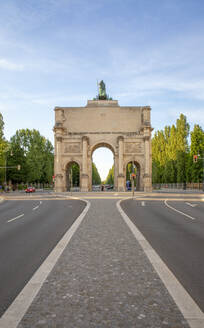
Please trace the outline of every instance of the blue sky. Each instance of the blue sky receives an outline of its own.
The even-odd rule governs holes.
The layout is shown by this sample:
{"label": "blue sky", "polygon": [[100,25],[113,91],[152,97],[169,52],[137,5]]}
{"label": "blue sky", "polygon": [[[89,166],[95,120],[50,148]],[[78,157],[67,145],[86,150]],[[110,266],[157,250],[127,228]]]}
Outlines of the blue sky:
{"label": "blue sky", "polygon": [[54,106],[85,106],[88,99],[92,99],[97,93],[96,81],[101,79],[105,81],[108,94],[119,101],[119,105],[150,105],[152,109],[152,125],[155,130],[161,129],[166,125],[172,125],[181,113],[185,114],[192,129],[194,124],[199,123],[204,129],[204,0],[64,0],[7,0],[0,3],[0,111],[3,115],[5,123],[5,135],[8,140],[20,128],[34,128],[53,142]]}

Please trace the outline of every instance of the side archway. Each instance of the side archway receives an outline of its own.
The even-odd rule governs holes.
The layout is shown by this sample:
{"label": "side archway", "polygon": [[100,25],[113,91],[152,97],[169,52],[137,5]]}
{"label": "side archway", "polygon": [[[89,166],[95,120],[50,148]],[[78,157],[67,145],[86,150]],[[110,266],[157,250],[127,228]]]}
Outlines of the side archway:
{"label": "side archway", "polygon": [[[139,163],[140,162],[134,161],[127,161],[125,167],[126,186],[126,190],[131,190],[132,188],[132,181],[134,184],[134,188],[136,191],[140,191],[141,189],[140,179],[141,177],[141,167]],[[131,175],[133,174],[134,178],[133,180],[131,176]]]}
{"label": "side archway", "polygon": [[79,191],[80,189],[80,180],[81,182],[80,175],[80,164],[75,161],[69,161],[71,162],[67,163],[65,170],[66,174],[66,191]]}

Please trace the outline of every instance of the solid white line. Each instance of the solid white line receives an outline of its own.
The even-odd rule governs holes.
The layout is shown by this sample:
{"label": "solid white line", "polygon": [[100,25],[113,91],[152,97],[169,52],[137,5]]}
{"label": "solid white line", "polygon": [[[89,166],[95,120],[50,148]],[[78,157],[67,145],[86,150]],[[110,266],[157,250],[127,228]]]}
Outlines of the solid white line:
{"label": "solid white line", "polygon": [[117,202],[117,207],[121,215],[126,223],[141,246],[148,258],[169,292],[172,297],[186,320],[191,328],[204,328],[204,314],[188,293],[169,269],[159,256],[151,246],[143,235],[132,222],[122,209],[120,205],[122,200]]}
{"label": "solid white line", "polygon": [[88,204],[83,211],[58,243],[56,246],[45,260],[26,285],[7,310],[0,319],[0,328],[16,328],[28,309],[34,299],[42,286],[47,277],[51,271],[64,250],[68,244],[87,213],[90,207],[90,201],[82,200]]}
{"label": "solid white line", "polygon": [[7,221],[7,222],[11,222],[20,218],[24,216],[24,214],[22,214],[18,216]]}
{"label": "solid white line", "polygon": [[191,216],[185,213],[183,213],[183,212],[178,210],[171,206],[167,203],[167,200],[164,201],[164,202],[166,206],[175,211],[181,214],[182,215],[187,217],[191,219],[191,220],[195,220],[196,219]]}

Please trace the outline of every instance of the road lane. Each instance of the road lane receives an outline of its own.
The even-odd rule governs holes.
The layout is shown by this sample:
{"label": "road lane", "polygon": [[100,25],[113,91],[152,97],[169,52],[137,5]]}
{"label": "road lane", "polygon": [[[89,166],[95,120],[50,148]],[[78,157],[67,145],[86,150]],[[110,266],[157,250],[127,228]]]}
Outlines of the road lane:
{"label": "road lane", "polygon": [[[204,243],[204,232],[202,210],[196,213],[196,220],[191,220],[165,206],[164,202],[159,202],[145,201],[146,206],[142,206],[141,201],[129,200],[125,200],[121,202],[121,206],[125,212],[141,232],[184,287],[199,306],[203,312],[204,310],[204,263],[203,259]],[[188,205],[182,202],[168,202],[169,204],[184,212],[185,212]],[[198,207],[192,208],[189,206],[190,211],[194,211]],[[198,202],[201,210],[204,206]]]}
{"label": "road lane", "polygon": [[193,201],[185,202],[177,202],[169,201],[168,199],[167,203],[174,207],[176,209],[182,211],[188,215],[192,216],[193,217],[201,223],[203,222],[204,224],[204,202],[191,202]]}
{"label": "road lane", "polygon": [[[47,201],[43,200],[38,209],[34,210],[32,209],[39,205],[39,201],[27,201],[8,201],[0,205],[0,291],[0,316],[1,316],[35,272],[58,242],[80,214],[86,205],[84,202],[77,200],[57,200]],[[24,216],[12,222],[7,222],[9,218],[15,217],[19,213],[24,213]]]}

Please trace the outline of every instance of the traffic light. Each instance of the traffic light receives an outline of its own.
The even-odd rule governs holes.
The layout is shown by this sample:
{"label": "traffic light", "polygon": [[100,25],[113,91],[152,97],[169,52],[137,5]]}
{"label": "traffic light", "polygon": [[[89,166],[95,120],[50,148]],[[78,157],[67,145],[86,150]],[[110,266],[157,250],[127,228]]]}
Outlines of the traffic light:
{"label": "traffic light", "polygon": [[198,159],[198,155],[193,155],[193,162],[196,163],[197,163]]}

